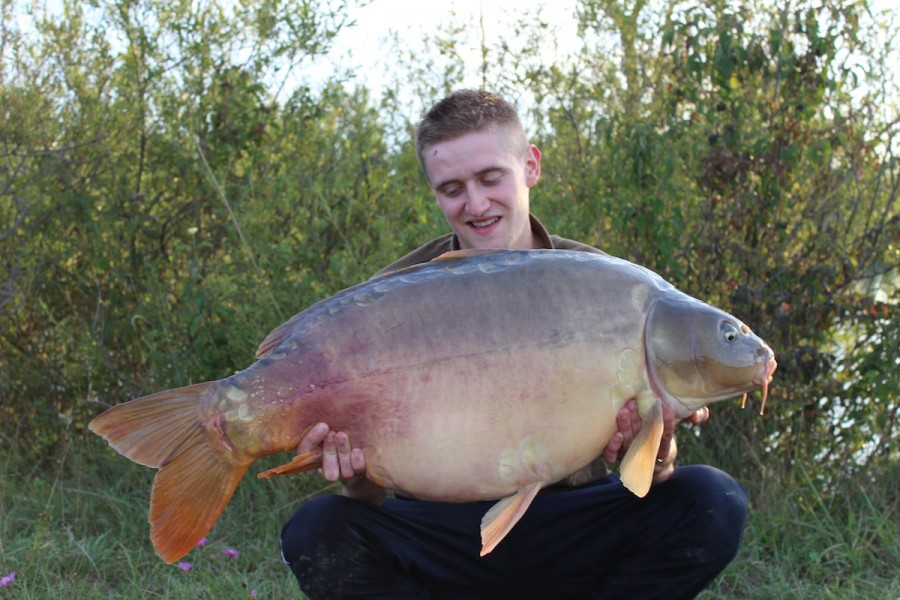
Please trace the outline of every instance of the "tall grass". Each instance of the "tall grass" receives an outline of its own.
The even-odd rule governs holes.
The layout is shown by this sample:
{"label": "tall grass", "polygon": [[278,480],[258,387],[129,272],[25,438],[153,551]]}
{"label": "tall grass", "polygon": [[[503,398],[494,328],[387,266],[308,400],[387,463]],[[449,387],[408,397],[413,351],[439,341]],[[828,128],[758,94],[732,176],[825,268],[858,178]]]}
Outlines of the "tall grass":
{"label": "tall grass", "polygon": [[[55,457],[40,457],[8,450],[0,456],[0,577],[15,570],[17,579],[0,593],[0,599],[144,598],[300,598],[295,581],[278,556],[278,536],[283,523],[302,500],[323,490],[321,480],[315,475],[265,480],[247,476],[204,547],[195,549],[182,560],[193,564],[189,572],[163,562],[154,555],[148,536],[146,514],[153,471],[130,463],[109,450],[102,441],[88,433],[73,433]],[[757,485],[751,480],[743,482],[754,499],[741,553],[702,598],[900,599],[900,499],[900,467],[889,465],[878,477],[825,486],[801,470],[785,476],[781,485]],[[259,470],[278,463],[285,455],[259,462]],[[232,559],[221,552],[228,547],[241,553]]]}

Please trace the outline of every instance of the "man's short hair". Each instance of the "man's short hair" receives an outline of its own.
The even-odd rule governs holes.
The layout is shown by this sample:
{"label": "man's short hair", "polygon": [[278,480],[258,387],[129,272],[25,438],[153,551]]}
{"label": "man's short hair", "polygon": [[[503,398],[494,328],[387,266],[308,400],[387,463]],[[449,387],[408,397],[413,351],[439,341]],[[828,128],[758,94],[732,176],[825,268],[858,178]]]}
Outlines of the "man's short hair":
{"label": "man's short hair", "polygon": [[516,152],[524,152],[528,142],[522,125],[515,107],[497,95],[483,90],[462,89],[452,93],[435,104],[420,121],[416,133],[416,150],[421,166],[425,168],[424,153],[427,148],[438,143],[454,139],[469,133],[494,128],[505,133],[512,145],[512,150]]}

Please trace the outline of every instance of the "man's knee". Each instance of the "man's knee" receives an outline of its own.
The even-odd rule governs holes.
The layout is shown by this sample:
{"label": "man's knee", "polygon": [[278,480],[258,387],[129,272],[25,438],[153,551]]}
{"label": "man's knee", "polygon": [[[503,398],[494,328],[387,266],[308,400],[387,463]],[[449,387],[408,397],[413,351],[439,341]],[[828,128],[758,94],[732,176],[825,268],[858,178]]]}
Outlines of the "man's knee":
{"label": "man's knee", "polygon": [[283,528],[281,539],[281,551],[284,562],[290,567],[302,589],[310,598],[336,598],[345,596],[343,588],[346,583],[356,577],[364,547],[361,539],[354,539],[358,534],[358,525],[366,521],[366,511],[372,509],[368,505],[337,495],[325,495],[313,499],[301,506]]}
{"label": "man's knee", "polygon": [[746,492],[730,475],[713,467],[702,465],[680,467],[670,481],[674,485],[666,493],[681,498],[690,508],[691,520],[693,520],[692,530],[703,539],[702,544],[713,550],[712,555],[720,557],[726,565],[737,554],[741,541],[749,504]]}
{"label": "man's knee", "polygon": [[362,509],[359,503],[338,495],[329,494],[317,497],[303,504],[283,527],[281,537],[282,554],[286,563],[293,566],[301,557],[322,552],[341,545],[348,529],[355,520],[355,514]]}
{"label": "man's knee", "polygon": [[714,467],[706,465],[691,465],[678,468],[670,481],[677,482],[681,490],[690,490],[690,494],[699,502],[704,504],[719,505],[724,509],[734,511],[735,515],[746,513],[748,502],[746,493],[740,485],[728,474]]}

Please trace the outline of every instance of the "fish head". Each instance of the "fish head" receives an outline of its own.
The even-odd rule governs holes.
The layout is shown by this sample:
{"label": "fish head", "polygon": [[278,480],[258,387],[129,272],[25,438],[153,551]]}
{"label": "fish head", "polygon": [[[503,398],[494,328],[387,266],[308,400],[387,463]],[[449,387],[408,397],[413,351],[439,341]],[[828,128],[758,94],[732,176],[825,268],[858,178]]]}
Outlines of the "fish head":
{"label": "fish head", "polygon": [[746,325],[728,313],[685,295],[673,294],[660,297],[650,308],[645,333],[648,370],[653,389],[682,419],[711,402],[735,397],[761,387],[763,391],[763,407],[770,380],[777,366],[772,349]]}

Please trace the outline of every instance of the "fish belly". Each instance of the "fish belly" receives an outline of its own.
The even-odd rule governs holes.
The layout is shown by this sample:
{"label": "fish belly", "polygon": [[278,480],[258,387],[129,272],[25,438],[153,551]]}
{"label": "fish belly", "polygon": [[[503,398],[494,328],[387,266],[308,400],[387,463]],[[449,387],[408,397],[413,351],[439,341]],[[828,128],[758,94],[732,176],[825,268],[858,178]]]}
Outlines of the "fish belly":
{"label": "fish belly", "polygon": [[386,372],[359,385],[349,385],[340,390],[340,399],[323,406],[319,414],[336,429],[346,431],[355,445],[364,449],[370,478],[384,486],[418,498],[447,501],[466,501],[504,497],[535,481],[549,485],[586,465],[600,454],[616,428],[615,418],[619,409],[643,382],[618,380],[622,372],[615,355],[603,364],[594,364],[585,357],[597,357],[596,348],[589,344],[572,344],[562,348],[531,348],[456,358],[429,365]]}

